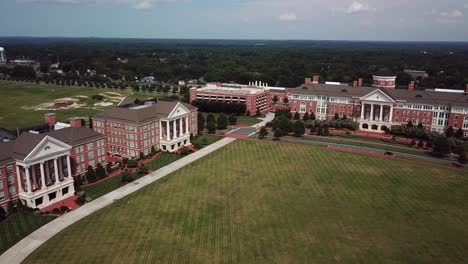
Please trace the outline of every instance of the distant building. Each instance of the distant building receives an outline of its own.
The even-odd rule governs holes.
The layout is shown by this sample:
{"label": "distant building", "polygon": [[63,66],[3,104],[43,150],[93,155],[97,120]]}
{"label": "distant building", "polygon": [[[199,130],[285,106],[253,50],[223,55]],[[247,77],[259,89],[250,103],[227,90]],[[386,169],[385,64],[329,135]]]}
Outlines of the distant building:
{"label": "distant building", "polygon": [[153,149],[173,152],[183,147],[190,145],[190,135],[197,135],[197,108],[188,104],[176,101],[148,101],[142,104],[137,103],[136,99],[128,97],[124,99],[119,103],[119,107],[110,109],[97,114],[93,118],[93,129],[98,132],[107,136],[108,154],[112,156],[131,158],[137,157],[142,153],[147,156]]}
{"label": "distant building", "polygon": [[428,73],[426,71],[418,70],[404,70],[404,72],[408,74],[414,79],[419,79],[417,78],[425,79],[429,77]]}
{"label": "distant building", "polygon": [[210,83],[201,87],[194,87],[190,88],[190,103],[195,100],[214,101],[230,103],[240,103],[246,105],[246,112],[249,111],[251,115],[255,115],[257,108],[261,111],[267,111],[270,106],[270,103],[275,94],[280,102],[286,95],[286,88],[280,87],[271,87],[264,83],[256,81],[258,82],[252,82],[248,85],[224,83]]}
{"label": "distant building", "polygon": [[[89,166],[95,167],[99,163],[106,165],[105,136],[81,125],[81,119],[76,118],[70,120],[70,127],[45,133],[31,132],[22,133],[17,139],[0,144],[0,206],[5,207],[9,201],[19,201],[28,207],[40,209],[59,202],[74,195],[74,177],[84,174]],[[56,119],[55,114],[47,114],[44,119],[48,126],[52,127],[56,125]]]}
{"label": "distant building", "polygon": [[5,64],[7,62],[5,53],[5,49],[2,47],[0,47],[0,64]]}
{"label": "distant building", "polygon": [[27,59],[14,59],[16,60],[11,60],[10,59],[9,64],[16,65],[34,66],[38,65],[38,63],[36,61]]}

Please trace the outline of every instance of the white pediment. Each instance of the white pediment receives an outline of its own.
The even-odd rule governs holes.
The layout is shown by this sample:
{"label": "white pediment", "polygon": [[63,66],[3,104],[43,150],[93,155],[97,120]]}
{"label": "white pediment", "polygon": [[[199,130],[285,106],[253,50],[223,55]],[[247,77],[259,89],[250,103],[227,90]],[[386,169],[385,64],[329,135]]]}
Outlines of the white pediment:
{"label": "white pediment", "polygon": [[381,102],[394,103],[395,101],[394,99],[378,89],[375,90],[367,94],[360,98],[361,101],[366,101]]}
{"label": "white pediment", "polygon": [[179,103],[178,103],[171,112],[168,116],[168,118],[174,118],[179,116],[183,116],[188,114],[190,113],[189,109],[184,106],[183,104]]}
{"label": "white pediment", "polygon": [[51,137],[47,136],[26,156],[26,157],[24,161],[40,159],[53,156],[61,153],[65,153],[68,152],[71,148],[71,146],[63,142]]}

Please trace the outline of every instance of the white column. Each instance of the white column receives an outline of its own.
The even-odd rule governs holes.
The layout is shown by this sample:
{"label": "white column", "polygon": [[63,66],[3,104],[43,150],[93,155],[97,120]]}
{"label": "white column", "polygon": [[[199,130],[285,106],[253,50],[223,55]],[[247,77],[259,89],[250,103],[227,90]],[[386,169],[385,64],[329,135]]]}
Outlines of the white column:
{"label": "white column", "polygon": [[181,137],[183,134],[183,121],[182,123],[183,119],[181,117],[179,120],[179,136]]}
{"label": "white column", "polygon": [[162,122],[163,121],[159,120],[159,128],[158,126],[159,130],[159,138],[161,141],[162,137],[162,131],[163,133],[162,128]]}
{"label": "white column", "polygon": [[383,107],[385,106],[381,105],[380,106],[380,110],[379,121],[383,121]]}
{"label": "white column", "polygon": [[365,111],[365,105],[366,104],[362,103],[361,110],[361,119],[364,119]]}
{"label": "white column", "polygon": [[31,188],[31,182],[29,170],[29,167],[25,167],[25,171],[27,186],[27,192],[30,193],[31,193],[32,189]]}
{"label": "white column", "polygon": [[46,186],[45,177],[44,168],[44,164],[42,161],[40,164],[41,181],[42,185],[41,184],[41,189],[44,189]]}
{"label": "white column", "polygon": [[17,179],[19,191],[23,190],[22,186],[22,182],[20,172],[20,168],[17,164],[16,167]]}
{"label": "white column", "polygon": [[389,122],[393,122],[393,108],[391,105],[390,109],[389,118]]}
{"label": "white column", "polygon": [[32,183],[35,188],[37,188],[36,175],[35,165],[33,165],[32,168]]}
{"label": "white column", "polygon": [[176,129],[176,121],[175,120],[171,123],[173,123],[173,139],[177,138]]}
{"label": "white column", "polygon": [[59,179],[58,172],[59,174],[58,165],[57,158],[54,159],[54,164],[55,180],[55,184],[59,184]]}
{"label": "white column", "polygon": [[370,119],[371,121],[374,120],[374,104],[371,104],[371,108]]}
{"label": "white column", "polygon": [[170,127],[170,122],[168,121],[166,121],[166,135],[167,141],[170,141],[170,129],[169,125]]}
{"label": "white column", "polygon": [[189,134],[190,133],[189,124],[189,117],[188,115],[185,119],[185,124],[186,122],[185,126],[185,130],[186,134]]}
{"label": "white column", "polygon": [[62,161],[63,162],[61,158],[59,158],[59,167],[58,165],[59,171],[59,179],[61,174],[63,177],[63,167],[62,163],[63,165]]}
{"label": "white column", "polygon": [[67,155],[67,163],[68,177],[72,178],[71,164],[70,157],[70,156]]}
{"label": "white column", "polygon": [[50,166],[48,161],[45,162],[46,166],[45,167],[45,171],[46,179],[51,181],[51,179],[50,174],[51,176],[50,170]]}

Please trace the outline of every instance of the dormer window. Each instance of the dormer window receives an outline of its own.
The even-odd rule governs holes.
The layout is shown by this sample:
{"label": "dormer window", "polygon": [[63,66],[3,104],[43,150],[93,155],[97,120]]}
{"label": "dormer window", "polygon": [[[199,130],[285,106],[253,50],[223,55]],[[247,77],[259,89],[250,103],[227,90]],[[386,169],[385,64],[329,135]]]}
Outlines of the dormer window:
{"label": "dormer window", "polygon": [[50,150],[50,146],[46,146],[44,149],[44,151]]}

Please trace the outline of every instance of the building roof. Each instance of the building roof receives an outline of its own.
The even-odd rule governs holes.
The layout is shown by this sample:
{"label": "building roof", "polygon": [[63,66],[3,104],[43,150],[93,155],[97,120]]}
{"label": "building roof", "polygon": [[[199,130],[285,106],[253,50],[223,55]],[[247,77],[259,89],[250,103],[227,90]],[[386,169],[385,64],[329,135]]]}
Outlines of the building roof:
{"label": "building roof", "polygon": [[[304,85],[292,90],[292,94],[307,94],[342,97],[346,98],[361,97],[375,90],[379,90],[390,96],[396,101],[403,101],[413,103],[436,105],[444,105],[468,107],[468,94],[443,92],[428,90],[421,91],[419,90],[409,91],[406,89],[389,89],[373,87],[361,87],[341,86],[321,84],[310,84],[308,85]],[[308,89],[303,89],[305,87]]]}
{"label": "building roof", "polygon": [[127,96],[125,97],[121,100],[117,106],[122,107],[133,104],[134,102],[135,104],[136,98],[129,96]]}
{"label": "building roof", "polygon": [[73,146],[80,145],[91,141],[105,138],[104,135],[85,127],[75,128],[70,127],[50,132],[37,134],[26,132],[22,134],[15,140],[6,143],[0,144],[0,167],[17,159],[22,160],[47,136],[54,138],[67,144]]}
{"label": "building roof", "polygon": [[[170,114],[180,101],[166,101],[160,100],[152,105],[140,107],[126,108],[119,108],[119,107],[104,111],[95,115],[93,118],[104,119],[110,119],[118,121],[130,122],[135,123],[144,123],[150,121],[155,120],[166,117]],[[184,103],[180,102],[180,103],[191,111],[197,110],[197,108],[189,104]]]}

